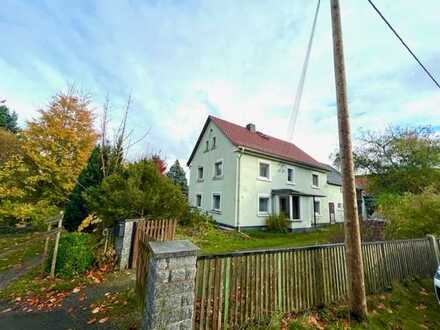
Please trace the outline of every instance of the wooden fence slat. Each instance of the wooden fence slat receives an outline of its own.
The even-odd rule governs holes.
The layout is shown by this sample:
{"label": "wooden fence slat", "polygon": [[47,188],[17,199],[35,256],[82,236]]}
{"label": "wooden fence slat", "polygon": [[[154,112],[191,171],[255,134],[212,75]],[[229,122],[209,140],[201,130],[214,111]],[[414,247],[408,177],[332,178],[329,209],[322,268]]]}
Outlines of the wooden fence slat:
{"label": "wooden fence slat", "polygon": [[[262,251],[239,252],[229,254],[198,257],[196,280],[196,306],[195,329],[236,329],[246,327],[248,323],[265,318],[275,311],[287,312],[300,311],[339,300],[347,295],[347,282],[345,248],[342,244]],[[362,243],[362,251],[364,258],[364,271],[368,293],[381,292],[393,282],[417,276],[430,276],[436,263],[430,241],[426,239]],[[147,224],[138,233],[141,238],[143,231],[147,237],[159,233],[164,240],[173,229],[167,226],[165,221]]]}

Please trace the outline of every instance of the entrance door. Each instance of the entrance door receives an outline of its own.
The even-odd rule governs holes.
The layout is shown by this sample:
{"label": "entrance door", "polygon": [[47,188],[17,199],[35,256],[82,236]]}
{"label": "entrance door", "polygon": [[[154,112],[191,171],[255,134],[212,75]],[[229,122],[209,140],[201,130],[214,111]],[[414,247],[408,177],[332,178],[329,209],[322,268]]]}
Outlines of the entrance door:
{"label": "entrance door", "polygon": [[330,202],[329,205],[329,211],[330,223],[332,224],[336,223],[335,214],[335,206],[333,202]]}
{"label": "entrance door", "polygon": [[281,196],[279,197],[280,209],[280,214],[283,214],[289,217],[289,208],[288,197]]}

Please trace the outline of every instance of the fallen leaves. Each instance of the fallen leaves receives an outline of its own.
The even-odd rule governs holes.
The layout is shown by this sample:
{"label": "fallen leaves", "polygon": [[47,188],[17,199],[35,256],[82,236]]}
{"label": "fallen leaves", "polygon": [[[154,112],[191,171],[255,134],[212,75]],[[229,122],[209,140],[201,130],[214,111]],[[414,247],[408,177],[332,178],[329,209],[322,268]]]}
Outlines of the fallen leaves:
{"label": "fallen leaves", "polygon": [[416,310],[423,310],[427,309],[427,306],[423,304],[420,304],[416,306]]}
{"label": "fallen leaves", "polygon": [[90,312],[93,314],[95,314],[99,312],[100,311],[100,307],[98,307],[100,306],[96,307]]}
{"label": "fallen leaves", "polygon": [[101,319],[97,322],[101,324],[106,322],[107,320],[108,322],[109,317],[105,317]]}

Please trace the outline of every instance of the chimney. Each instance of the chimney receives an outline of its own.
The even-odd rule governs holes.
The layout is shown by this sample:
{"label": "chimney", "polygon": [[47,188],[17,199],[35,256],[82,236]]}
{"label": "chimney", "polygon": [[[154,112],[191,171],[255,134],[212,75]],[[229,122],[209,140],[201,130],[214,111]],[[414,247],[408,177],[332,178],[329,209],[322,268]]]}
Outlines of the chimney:
{"label": "chimney", "polygon": [[251,123],[250,123],[246,125],[246,129],[250,131],[251,133],[255,133],[256,131],[256,129],[255,124]]}

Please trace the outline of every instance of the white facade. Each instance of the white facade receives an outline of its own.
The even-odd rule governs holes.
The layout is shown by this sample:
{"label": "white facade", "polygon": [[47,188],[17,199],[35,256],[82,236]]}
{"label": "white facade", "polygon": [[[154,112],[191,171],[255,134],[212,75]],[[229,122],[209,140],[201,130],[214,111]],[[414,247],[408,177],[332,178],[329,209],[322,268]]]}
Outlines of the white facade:
{"label": "white facade", "polygon": [[257,227],[265,226],[267,216],[272,213],[284,212],[290,219],[290,225],[291,229],[309,228],[315,225],[331,223],[329,202],[334,204],[334,222],[343,222],[342,195],[340,186],[327,184],[327,170],[323,168],[312,167],[298,163],[288,162],[241,147],[234,146],[218,127],[213,122],[209,122],[198,142],[197,148],[194,152],[190,162],[189,203],[211,214],[217,223],[234,228]]}

